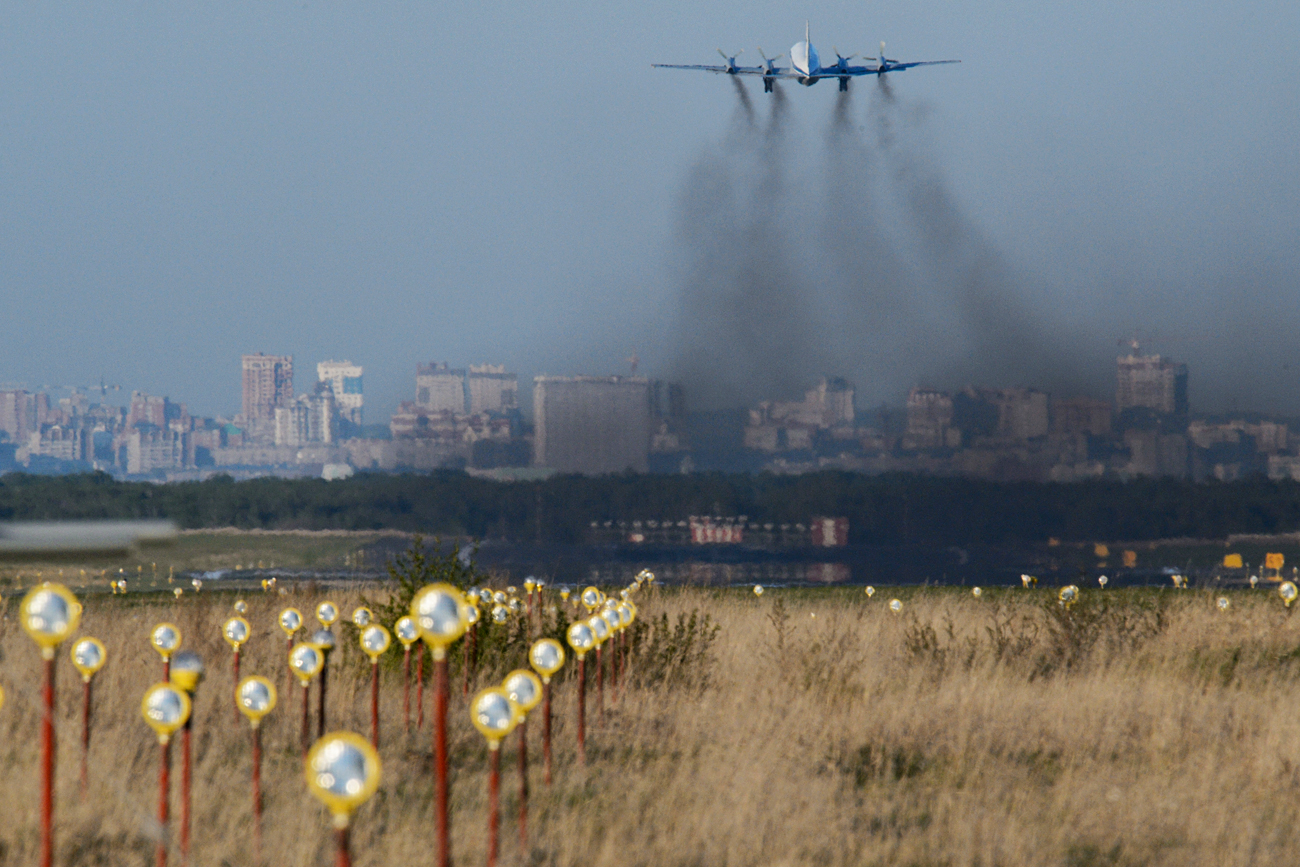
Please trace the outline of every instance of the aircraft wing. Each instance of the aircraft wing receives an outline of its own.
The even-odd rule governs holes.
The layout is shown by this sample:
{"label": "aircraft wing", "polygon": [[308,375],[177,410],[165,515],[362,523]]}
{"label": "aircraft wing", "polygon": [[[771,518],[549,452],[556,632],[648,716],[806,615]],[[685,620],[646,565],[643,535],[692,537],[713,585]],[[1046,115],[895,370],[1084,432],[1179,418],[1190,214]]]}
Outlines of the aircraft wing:
{"label": "aircraft wing", "polygon": [[[755,75],[770,79],[793,79],[809,77],[793,71],[787,67],[775,67],[770,70],[763,67],[740,67],[730,68],[720,65],[693,65],[651,64],[656,68],[669,68],[701,70],[719,73],[743,75]],[[828,73],[823,73],[813,77],[830,77]],[[864,71],[850,74],[866,74]]]}
{"label": "aircraft wing", "polygon": [[[690,65],[668,64],[651,64],[655,68],[670,68],[707,71],[715,73],[755,75],[765,75],[763,67],[748,67],[720,65]],[[780,77],[779,73],[768,77]]]}
{"label": "aircraft wing", "polygon": [[960,60],[923,61],[915,62],[900,62],[889,60],[882,66],[878,64],[874,67],[866,68],[865,72],[859,74],[875,74],[886,73],[894,71],[902,71],[914,67],[930,65],[939,65],[956,63],[960,63]]}
{"label": "aircraft wing", "polygon": [[755,75],[770,79],[825,79],[883,74],[896,71],[904,71],[913,67],[959,63],[961,60],[952,60],[901,62],[885,58],[884,64],[873,60],[872,65],[822,68],[810,76],[795,71],[789,67],[778,67],[715,65],[651,64],[655,68],[669,68],[707,71],[720,74],[743,75]]}

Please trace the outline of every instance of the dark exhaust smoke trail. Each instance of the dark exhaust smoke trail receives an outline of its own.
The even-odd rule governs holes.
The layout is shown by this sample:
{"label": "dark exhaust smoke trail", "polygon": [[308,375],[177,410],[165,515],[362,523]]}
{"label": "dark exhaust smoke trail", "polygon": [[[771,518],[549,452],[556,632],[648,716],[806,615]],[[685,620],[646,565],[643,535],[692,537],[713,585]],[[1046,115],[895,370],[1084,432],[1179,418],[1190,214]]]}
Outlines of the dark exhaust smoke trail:
{"label": "dark exhaust smoke trail", "polygon": [[807,293],[784,227],[793,215],[784,177],[787,102],[779,90],[772,95],[771,110],[759,147],[727,148],[706,153],[692,169],[680,201],[681,222],[678,233],[681,268],[680,341],[675,374],[685,384],[694,406],[730,407],[795,393],[807,385],[807,378],[822,367],[825,356],[818,347],[815,324],[805,303]]}
{"label": "dark exhaust smoke trail", "polygon": [[[891,116],[892,112],[882,109],[878,109],[874,112],[877,128],[877,141],[882,148],[892,147],[894,139]],[[876,98],[881,106],[892,108],[895,104],[895,98],[887,76],[879,75],[876,82]]]}
{"label": "dark exhaust smoke trail", "polygon": [[822,286],[841,364],[838,370],[853,378],[861,378],[863,369],[871,370],[870,379],[896,393],[915,383],[896,378],[899,368],[912,372],[921,361],[915,357],[922,342],[910,338],[923,324],[925,315],[917,279],[896,250],[883,218],[883,198],[880,192],[879,159],[854,125],[851,91],[837,93],[825,141],[822,225],[815,239],[824,276]]}
{"label": "dark exhaust smoke trail", "polygon": [[1083,348],[1075,345],[1079,335],[1048,313],[1048,287],[1016,271],[960,210],[938,167],[925,161],[922,148],[899,146],[895,131],[908,129],[907,117],[922,117],[922,108],[902,106],[886,83],[874,105],[879,151],[889,167],[891,180],[907,211],[907,225],[920,245],[922,277],[930,284],[951,325],[944,336],[960,349],[940,358],[924,375],[948,384],[1029,385],[1072,393],[1086,391],[1079,372]]}
{"label": "dark exhaust smoke trail", "polygon": [[744,122],[743,126],[746,133],[751,132],[756,128],[756,121],[754,108],[746,88],[739,78],[733,76],[732,81],[740,104],[742,117]]}
{"label": "dark exhaust smoke trail", "polygon": [[786,121],[788,113],[788,98],[785,93],[782,85],[778,82],[774,82],[771,97],[772,108],[769,120],[768,132],[769,138],[777,135],[781,132],[780,125]]}
{"label": "dark exhaust smoke trail", "polygon": [[695,407],[724,407],[795,397],[822,375],[844,375],[857,383],[861,402],[898,401],[911,385],[928,384],[951,388],[970,383],[1003,386],[1074,387],[1070,334],[1043,311],[1046,293],[1036,306],[1030,286],[964,216],[936,167],[928,164],[908,138],[908,118],[920,114],[918,107],[901,105],[884,78],[879,78],[869,116],[876,135],[866,137],[855,124],[851,91],[837,93],[824,134],[820,185],[806,162],[808,140],[801,135],[791,152],[790,130],[799,126],[779,84],[758,146],[729,145],[703,155],[691,172],[680,202],[681,301],[676,375],[685,383]]}

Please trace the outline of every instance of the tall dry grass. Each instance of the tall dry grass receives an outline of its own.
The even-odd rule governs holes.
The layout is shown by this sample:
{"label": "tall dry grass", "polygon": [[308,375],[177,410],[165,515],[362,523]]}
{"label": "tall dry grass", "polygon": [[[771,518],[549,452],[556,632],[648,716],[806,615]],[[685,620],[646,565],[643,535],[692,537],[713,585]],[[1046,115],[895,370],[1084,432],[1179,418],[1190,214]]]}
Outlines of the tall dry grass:
{"label": "tall dry grass", "polygon": [[[986,595],[930,590],[906,594],[903,614],[889,612],[882,597],[771,590],[764,596],[686,590],[642,601],[643,616],[707,610],[723,627],[706,665],[627,693],[599,725],[593,708],[587,769],[574,766],[572,683],[559,687],[556,703],[557,776],[550,789],[541,784],[539,724],[531,725],[532,788],[529,851],[520,855],[517,839],[513,738],[503,754],[503,864],[608,865],[1234,865],[1295,863],[1300,857],[1296,828],[1300,759],[1300,622],[1264,593],[1236,594],[1226,614],[1201,593],[1089,594],[1065,617],[1046,591]],[[210,668],[196,705],[193,865],[252,865],[248,725],[231,719],[230,651],[218,634],[233,597],[202,594],[177,604],[105,597],[87,600],[83,631],[105,640],[111,661],[95,682],[97,703],[89,798],[77,795],[80,682],[64,656],[60,664],[57,863],[69,865],[152,864],[158,749],[137,708],[161,664],[146,642],[147,629],[163,618],[177,622]],[[429,730],[402,731],[400,683],[391,671],[384,682],[383,784],[353,822],[357,865],[429,864],[434,860]],[[38,654],[15,622],[13,601],[0,628],[1,678],[9,699],[1,712],[0,862],[34,865],[37,851]],[[267,864],[330,864],[327,817],[304,790],[298,751],[299,689],[292,690],[266,722]],[[481,863],[485,858],[486,753],[455,680],[451,716],[453,854],[459,865]],[[253,634],[242,670],[267,674],[284,687],[283,640],[273,616],[288,601],[309,612],[315,599],[306,594],[286,599],[248,596]],[[331,726],[368,732],[368,685],[354,657],[338,668],[330,689]],[[346,611],[357,597],[337,594]]]}

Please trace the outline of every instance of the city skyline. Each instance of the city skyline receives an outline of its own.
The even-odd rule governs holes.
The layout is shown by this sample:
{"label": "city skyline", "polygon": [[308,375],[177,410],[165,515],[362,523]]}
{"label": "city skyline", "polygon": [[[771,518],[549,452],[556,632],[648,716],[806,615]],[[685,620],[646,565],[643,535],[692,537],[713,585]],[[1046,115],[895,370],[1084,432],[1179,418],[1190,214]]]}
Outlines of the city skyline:
{"label": "city skyline", "polygon": [[412,471],[458,468],[515,478],[554,473],[690,472],[698,468],[799,473],[828,468],[867,473],[896,472],[1055,481],[1148,475],[1229,480],[1259,472],[1274,478],[1300,478],[1300,436],[1285,419],[1249,413],[1221,418],[1191,412],[1188,365],[1157,355],[1143,355],[1136,340],[1114,362],[1114,399],[988,383],[947,390],[913,385],[903,408],[859,408],[857,385],[842,377],[822,377],[797,400],[762,399],[740,411],[748,417],[738,435],[718,414],[689,412],[683,384],[633,375],[534,376],[531,384],[536,414],[530,425],[520,411],[518,376],[500,364],[416,363],[409,394],[385,424],[365,424],[365,367],[344,359],[317,362],[315,387],[298,392],[292,355],[242,354],[241,411],[231,416],[205,417],[190,413],[187,404],[134,389],[125,408],[92,402],[83,392],[52,399],[48,393],[0,389],[0,470],[64,473],[98,469],[129,477],[179,481],[230,471],[242,476],[318,474],[330,480],[361,471]]}
{"label": "city skyline", "polygon": [[[275,355],[259,351],[239,356],[244,376],[233,378],[236,399],[228,406],[213,411],[205,408],[192,415],[228,419],[271,419],[276,402],[309,396],[316,387],[329,383],[339,406],[347,406],[353,422],[360,424],[365,365],[331,358],[307,363],[310,385],[298,384],[293,354]],[[397,402],[391,407],[377,406],[366,397],[367,424],[382,424],[406,402],[437,409],[453,409],[440,404],[437,391],[432,398],[422,396],[434,376],[455,381],[456,411],[475,412],[475,401],[485,399],[478,383],[494,381],[493,400],[504,398],[507,403],[531,417],[533,397],[530,389],[520,390],[517,382],[560,377],[638,377],[638,371],[630,364],[639,358],[620,359],[625,369],[616,373],[580,370],[563,373],[541,372],[526,377],[503,364],[484,361],[455,368],[448,362],[414,362],[414,391],[402,382],[413,377],[409,370],[395,383],[385,382],[385,390],[397,393]],[[1191,399],[1195,392],[1188,387],[1188,363],[1154,350],[1142,350],[1136,341],[1123,341],[1129,348],[1113,354],[1121,368],[1134,367],[1134,384],[1116,392],[1114,378],[1108,376],[1102,393],[1037,388],[1020,382],[996,383],[956,377],[953,385],[940,386],[927,379],[911,383],[894,402],[855,403],[863,409],[875,406],[904,407],[915,389],[959,390],[966,387],[993,387],[1031,390],[1111,401],[1119,409],[1144,402],[1133,397],[1135,390],[1158,390],[1177,395],[1178,412],[1211,415],[1227,413],[1265,414],[1291,418],[1291,414],[1264,407],[1205,408]],[[171,402],[174,396],[105,380],[100,385],[36,385],[0,378],[0,392],[20,390],[54,400],[72,396],[110,406],[129,407],[136,393]],[[769,393],[760,400],[772,401],[793,400],[803,394],[810,381],[781,393]],[[249,383],[263,395],[252,398],[258,409],[249,413]],[[722,409],[737,410],[750,408],[752,401],[738,401]],[[663,378],[642,369],[640,375],[655,381]],[[250,381],[250,363],[267,383],[261,384],[256,373]],[[379,377],[365,374],[365,382],[381,381]],[[827,371],[824,375],[839,379],[835,372]],[[346,398],[345,390],[355,393]]]}

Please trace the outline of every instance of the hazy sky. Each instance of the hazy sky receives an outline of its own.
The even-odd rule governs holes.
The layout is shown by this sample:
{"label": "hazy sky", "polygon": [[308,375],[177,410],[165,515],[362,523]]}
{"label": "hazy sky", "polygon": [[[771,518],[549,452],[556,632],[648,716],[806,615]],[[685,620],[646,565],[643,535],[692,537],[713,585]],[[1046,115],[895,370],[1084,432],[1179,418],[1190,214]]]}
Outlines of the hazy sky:
{"label": "hazy sky", "polygon": [[[5,307],[0,380],[35,387],[111,382],[186,401],[198,414],[233,413],[239,408],[239,354],[254,351],[295,355],[298,391],[308,389],[316,360],[345,357],[366,367],[367,420],[384,422],[397,400],[411,397],[417,361],[502,362],[520,373],[619,373],[634,350],[649,375],[670,374],[681,351],[680,260],[694,168],[735,148],[738,97],[727,79],[650,67],[651,62],[716,62],[715,47],[788,53],[807,19],[825,60],[834,46],[910,59],[961,58],[961,65],[913,70],[892,79],[906,127],[900,142],[945,192],[962,225],[1015,274],[1044,340],[1079,347],[1080,382],[1105,390],[1118,337],[1140,329],[1166,338],[1154,347],[1191,364],[1193,406],[1300,409],[1297,284],[1300,276],[1300,79],[1295,70],[1300,4],[1256,3],[829,2],[810,5],[659,0],[643,3],[168,2],[8,4],[0,10],[0,285]],[[785,158],[794,169],[823,164],[836,87],[826,84],[786,88]],[[909,381],[928,374],[958,385],[961,373],[888,369],[887,360],[866,350],[848,369],[865,403],[900,399]],[[855,86],[850,117],[869,136],[874,81]],[[758,123],[766,123],[772,99],[750,84]],[[815,209],[827,191],[823,183],[798,194]],[[800,260],[815,282],[817,256]]]}

